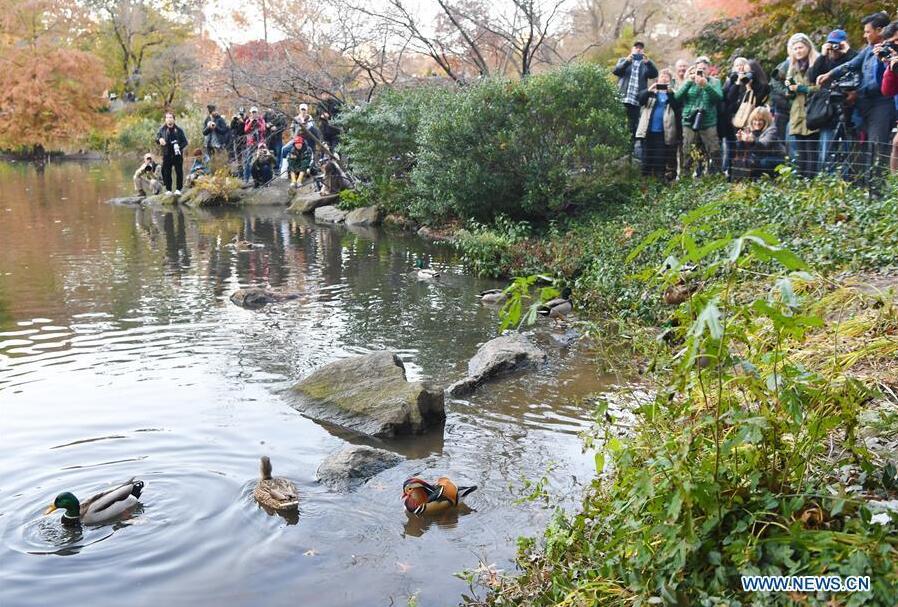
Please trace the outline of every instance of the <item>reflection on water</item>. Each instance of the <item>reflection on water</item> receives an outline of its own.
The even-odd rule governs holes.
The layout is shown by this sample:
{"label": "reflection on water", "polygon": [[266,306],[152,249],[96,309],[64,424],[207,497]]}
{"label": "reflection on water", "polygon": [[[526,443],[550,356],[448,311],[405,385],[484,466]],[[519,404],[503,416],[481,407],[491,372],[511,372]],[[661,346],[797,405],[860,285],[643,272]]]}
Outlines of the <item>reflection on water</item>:
{"label": "reflection on water", "polygon": [[[450,249],[379,231],[319,226],[274,208],[223,212],[109,206],[104,200],[127,192],[130,166],[100,163],[49,165],[41,175],[25,165],[0,165],[0,434],[4,447],[0,452],[0,605],[9,606],[103,603],[104,597],[127,595],[131,604],[322,605],[401,605],[415,593],[421,606],[453,604],[466,585],[451,574],[477,565],[477,558],[509,568],[516,535],[538,532],[553,514],[536,503],[516,504],[522,479],[546,475],[557,506],[573,504],[592,464],[576,435],[590,424],[590,411],[578,399],[603,386],[582,353],[564,350],[541,337],[553,356],[549,369],[489,387],[465,400],[449,401],[444,433],[389,442],[364,439],[305,418],[288,405],[283,391],[323,362],[378,349],[396,350],[411,376],[444,385],[459,378],[478,345],[496,334],[495,310],[480,305],[476,293],[495,284],[466,277]],[[147,482],[140,507],[127,522],[68,530],[40,512],[62,490],[84,497],[135,475]],[[348,441],[392,449],[408,459],[351,494],[334,494],[314,481],[318,463]],[[414,472],[431,478],[446,473],[462,484],[478,484],[465,509],[432,520],[407,516],[400,500],[402,481]],[[266,514],[252,499],[259,455],[270,454],[277,474],[292,478],[301,493],[297,519]],[[300,294],[298,299],[249,312],[227,301],[236,288],[259,285]],[[443,273],[440,281],[421,283],[408,275],[417,258]],[[246,251],[227,246],[234,237],[260,245]]]}

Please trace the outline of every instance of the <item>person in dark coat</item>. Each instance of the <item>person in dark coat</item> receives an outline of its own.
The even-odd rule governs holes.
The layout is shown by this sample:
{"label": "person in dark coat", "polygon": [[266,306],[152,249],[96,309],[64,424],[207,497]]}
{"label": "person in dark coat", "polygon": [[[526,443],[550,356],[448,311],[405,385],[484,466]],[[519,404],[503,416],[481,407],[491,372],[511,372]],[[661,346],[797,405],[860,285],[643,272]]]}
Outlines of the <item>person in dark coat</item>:
{"label": "person in dark coat", "polygon": [[176,184],[175,195],[180,195],[184,180],[183,153],[187,146],[188,141],[183,129],[176,125],[173,113],[167,111],[164,123],[157,132],[156,139],[162,150],[162,176],[165,189],[168,194],[172,194],[172,169],[174,168],[176,175]]}
{"label": "person in dark coat", "polygon": [[[858,53],[849,46],[847,34],[844,30],[838,29],[831,31],[821,49],[821,53],[809,70],[808,75],[811,82],[816,82],[819,77],[852,60]],[[819,135],[819,165],[824,172],[832,172],[835,168],[835,157],[841,150],[834,147],[833,141],[839,117],[833,117],[832,121],[827,125],[820,128]],[[844,115],[849,117],[854,106],[853,99],[846,98],[843,109]],[[826,94],[831,93],[831,86],[829,82],[820,89]],[[845,167],[845,174],[847,177],[847,167]]]}
{"label": "person in dark coat", "polygon": [[209,112],[206,118],[203,131],[205,152],[207,160],[211,159],[213,155],[225,151],[229,147],[231,130],[224,118],[219,113],[214,105],[209,105],[207,108]]}
{"label": "person in dark coat", "polygon": [[245,111],[242,106],[233,116],[230,125],[231,132],[230,137],[231,144],[230,147],[231,152],[229,156],[231,161],[242,159],[244,157],[246,137],[244,133]]}
{"label": "person in dark coat", "polygon": [[767,104],[770,94],[770,86],[767,74],[756,60],[749,60],[739,56],[733,63],[733,70],[724,85],[724,98],[722,115],[718,123],[718,131],[723,140],[724,146],[723,169],[728,175],[736,140],[736,134],[738,130],[748,127],[748,122],[737,126],[732,123],[744,101],[752,101],[753,108]]}
{"label": "person in dark coat", "polygon": [[777,132],[773,115],[766,107],[762,106],[754,109],[749,119],[749,126],[736,132],[737,142],[735,146],[732,175],[735,179],[744,178],[757,178],[763,175],[773,175],[775,168],[786,161],[785,148],[782,142],[782,137]]}
{"label": "person in dark coat", "polygon": [[639,101],[639,94],[648,88],[648,80],[658,78],[658,70],[652,61],[648,59],[644,51],[645,47],[644,43],[636,41],[633,46],[629,55],[619,60],[613,70],[613,74],[618,77],[618,84],[621,100],[625,107],[628,119],[628,127],[632,142],[634,140],[641,112]]}

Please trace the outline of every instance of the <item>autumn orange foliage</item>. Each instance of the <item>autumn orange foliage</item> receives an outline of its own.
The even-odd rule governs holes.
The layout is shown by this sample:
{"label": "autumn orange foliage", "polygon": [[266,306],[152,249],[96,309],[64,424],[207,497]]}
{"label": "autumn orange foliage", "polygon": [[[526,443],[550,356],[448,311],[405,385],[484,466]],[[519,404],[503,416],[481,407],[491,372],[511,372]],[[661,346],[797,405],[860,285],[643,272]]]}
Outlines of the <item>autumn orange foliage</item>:
{"label": "autumn orange foliage", "polygon": [[76,48],[87,22],[74,2],[63,0],[0,0],[0,124],[0,148],[35,148],[39,146],[56,150],[73,143],[88,132],[104,123],[98,112],[107,104],[103,94],[108,84],[101,61],[91,53]]}

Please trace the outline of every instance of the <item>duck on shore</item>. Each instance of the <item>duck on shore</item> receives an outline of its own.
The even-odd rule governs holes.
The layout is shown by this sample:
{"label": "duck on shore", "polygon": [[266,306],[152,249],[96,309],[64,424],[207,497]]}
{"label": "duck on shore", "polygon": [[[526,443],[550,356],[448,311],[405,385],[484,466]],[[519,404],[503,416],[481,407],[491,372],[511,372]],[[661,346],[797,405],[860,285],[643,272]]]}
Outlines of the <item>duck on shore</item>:
{"label": "duck on shore", "polygon": [[144,486],[144,482],[133,478],[124,483],[108,490],[95,494],[82,503],[70,492],[60,493],[49,507],[43,512],[47,515],[61,508],[65,511],[61,519],[64,526],[77,526],[81,524],[94,524],[104,522],[115,518],[137,505]]}
{"label": "duck on shore", "polygon": [[565,287],[561,293],[561,297],[550,300],[540,305],[538,309],[538,314],[554,319],[562,320],[571,313],[573,308],[571,298],[572,291],[569,287]]}

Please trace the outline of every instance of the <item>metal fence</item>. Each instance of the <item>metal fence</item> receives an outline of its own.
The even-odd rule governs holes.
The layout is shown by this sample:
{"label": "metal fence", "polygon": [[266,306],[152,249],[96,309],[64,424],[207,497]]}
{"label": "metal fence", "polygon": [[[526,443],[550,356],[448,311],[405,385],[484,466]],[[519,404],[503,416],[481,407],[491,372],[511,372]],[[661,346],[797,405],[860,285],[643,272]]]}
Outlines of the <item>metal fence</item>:
{"label": "metal fence", "polygon": [[774,175],[787,169],[807,178],[823,175],[834,175],[874,193],[879,190],[890,170],[892,150],[892,143],[878,143],[856,139],[830,138],[790,139],[771,142],[766,145],[721,141],[720,151],[707,151],[700,141],[688,153],[681,148],[638,141],[634,153],[634,158],[641,166],[644,174],[671,179],[724,173],[731,180],[757,179],[767,175]]}

